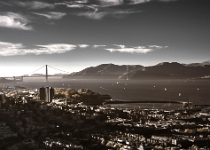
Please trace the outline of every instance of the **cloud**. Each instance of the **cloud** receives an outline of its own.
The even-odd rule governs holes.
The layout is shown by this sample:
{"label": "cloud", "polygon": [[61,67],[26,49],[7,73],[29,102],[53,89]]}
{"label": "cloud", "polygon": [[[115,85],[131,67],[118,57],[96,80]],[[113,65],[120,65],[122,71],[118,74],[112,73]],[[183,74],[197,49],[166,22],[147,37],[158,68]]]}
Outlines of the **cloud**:
{"label": "cloud", "polygon": [[85,4],[89,1],[72,1],[70,2],[65,2],[55,3],[56,7],[57,5],[61,5],[65,6],[69,8],[85,8],[90,6],[91,8],[92,4]]}
{"label": "cloud", "polygon": [[125,48],[125,45],[124,45],[112,44],[114,45],[121,48]]}
{"label": "cloud", "polygon": [[1,0],[0,4],[8,6],[14,6],[11,4],[6,2],[2,2]]}
{"label": "cloud", "polygon": [[26,49],[25,46],[24,47],[22,43],[15,43],[1,42],[0,40],[0,56],[9,56],[20,55],[33,54],[37,55],[44,54],[64,53],[68,51],[74,50],[77,46],[76,45],[66,44],[60,44],[62,43],[56,44],[41,45],[37,45],[36,44],[37,48],[31,49]]}
{"label": "cloud", "polygon": [[85,44],[79,44],[78,46],[81,48],[86,48],[90,46],[86,44]]}
{"label": "cloud", "polygon": [[91,11],[79,13],[76,15],[81,16],[82,16],[86,17],[90,19],[94,19],[98,20],[103,18],[105,16],[109,14],[106,12],[98,12],[98,9],[93,12]]}
{"label": "cloud", "polygon": [[115,8],[110,8],[113,6],[120,5],[124,3],[124,1],[122,0],[101,0],[97,1],[77,1],[63,2],[53,4],[55,5],[61,5],[66,6],[66,7],[71,9],[74,8],[78,9],[80,12],[73,13],[78,16],[80,16],[86,17],[86,18],[98,20],[101,19],[106,16],[109,15],[116,17],[121,17],[124,15],[136,13],[138,13],[141,11],[137,10],[139,11],[125,9]]}
{"label": "cloud", "polygon": [[169,46],[163,46],[153,45],[149,45],[150,48],[154,48],[158,49],[167,48]]}
{"label": "cloud", "polygon": [[55,7],[53,4],[45,3],[47,2],[35,1],[29,1],[25,2],[17,2],[18,5],[24,7],[32,9],[40,9],[47,8],[51,8],[51,9]]}
{"label": "cloud", "polygon": [[67,7],[68,8],[76,8],[82,10],[79,12],[73,14],[77,16],[81,16],[91,19],[100,19],[104,17],[106,14],[107,16],[107,12],[103,11],[99,11],[99,6],[95,4],[86,4],[85,5],[86,1],[76,1],[72,2],[68,2],[56,3],[56,5],[63,5]]}
{"label": "cloud", "polygon": [[93,47],[95,48],[104,47],[107,45],[94,45]]}
{"label": "cloud", "polygon": [[131,53],[144,53],[144,54],[152,51],[158,49],[165,48],[168,46],[163,46],[153,45],[145,46],[129,47],[124,46],[126,45],[121,45],[113,44],[118,48],[110,48],[104,49],[109,51],[112,52],[116,52]]}
{"label": "cloud", "polygon": [[19,54],[20,50],[21,49],[25,47],[20,43],[12,44],[14,43],[1,42],[0,40],[0,56],[4,56],[17,55],[21,55]]}
{"label": "cloud", "polygon": [[98,20],[103,18],[104,17],[108,15],[110,15],[114,17],[119,17],[119,18],[129,14],[138,13],[142,11],[127,10],[109,10],[99,11],[99,9],[94,10],[96,11],[91,11],[79,13],[76,15],[81,16],[82,16],[86,17],[90,19],[94,19]]}
{"label": "cloud", "polygon": [[[127,2],[123,0],[99,0],[101,8],[102,7],[107,7],[119,5],[126,4],[123,2]],[[176,0],[130,0],[129,3],[132,4],[140,4],[149,2],[154,1],[165,2],[169,2],[178,1]]]}
{"label": "cloud", "polygon": [[76,45],[68,44],[62,44],[58,43],[60,44],[56,44],[42,45],[36,45],[41,48],[28,50],[31,51],[33,53],[38,54],[36,55],[41,54],[49,54],[58,53],[62,53],[73,50],[77,47]]}
{"label": "cloud", "polygon": [[69,8],[83,8],[84,6],[84,5],[80,3],[66,2],[61,2],[59,3],[55,3],[56,7],[58,5],[63,5]]}
{"label": "cloud", "polygon": [[58,12],[50,12],[46,13],[32,13],[40,16],[43,16],[49,19],[61,19],[64,15],[65,17],[66,13]]}
{"label": "cloud", "polygon": [[88,0],[77,0],[76,3],[88,3]]}
{"label": "cloud", "polygon": [[[36,48],[30,49],[26,48],[22,43],[17,43],[1,42],[0,40],[0,56],[7,56],[22,55],[33,54],[37,55],[44,54],[54,54],[63,53],[76,49],[77,47],[82,48],[86,48],[90,46],[91,45],[83,44],[78,44],[78,47],[77,45],[58,43],[54,44],[42,45],[36,45],[35,44]],[[111,52],[115,52],[132,53],[147,53],[158,49],[167,48],[167,46],[150,45],[146,46],[127,47],[124,45],[112,44],[116,47],[112,48],[105,48],[105,50],[107,50]],[[97,48],[102,47],[106,47],[106,45],[92,45],[92,47]]]}
{"label": "cloud", "polygon": [[150,2],[154,1],[163,2],[169,2],[178,1],[176,0],[131,0],[130,3],[131,4],[138,4]]}
{"label": "cloud", "polygon": [[70,8],[83,8],[85,6],[82,4],[67,4],[66,6]]}
{"label": "cloud", "polygon": [[76,0],[72,1],[68,1],[58,2],[54,3],[57,5],[64,5],[77,4],[84,4],[88,3],[88,0]]}
{"label": "cloud", "polygon": [[121,0],[100,0],[101,6],[106,6],[104,7],[112,6],[124,4],[122,3],[125,1]]}
{"label": "cloud", "polygon": [[16,29],[25,30],[32,30],[32,27],[27,25],[29,21],[23,16],[19,14],[10,12],[5,15],[0,15],[0,27],[12,28]]}
{"label": "cloud", "polygon": [[90,4],[90,3],[76,1],[72,2],[68,2],[56,3],[56,5],[63,5],[69,8],[77,8],[81,10],[83,10],[77,13],[75,13],[75,15],[80,16],[86,17],[86,18],[98,20],[103,18],[104,17],[108,15],[112,15],[116,17],[116,16],[120,16],[128,14],[137,13],[141,11],[127,10],[122,10],[118,8],[117,10],[113,8],[106,8],[109,7],[122,4],[123,2],[123,0],[99,0],[99,3],[94,3]]}
{"label": "cloud", "polygon": [[131,0],[130,3],[131,4],[139,4],[149,2],[152,0]]}
{"label": "cloud", "polygon": [[115,12],[114,10],[112,14],[117,14],[115,15],[119,14],[117,15],[123,15],[136,13],[140,13],[141,11],[127,10],[116,10]]}
{"label": "cloud", "polygon": [[147,49],[139,47],[135,47],[131,48],[127,48],[113,49],[114,48],[105,49],[111,52],[117,52],[132,53],[147,53],[152,51],[152,49]]}

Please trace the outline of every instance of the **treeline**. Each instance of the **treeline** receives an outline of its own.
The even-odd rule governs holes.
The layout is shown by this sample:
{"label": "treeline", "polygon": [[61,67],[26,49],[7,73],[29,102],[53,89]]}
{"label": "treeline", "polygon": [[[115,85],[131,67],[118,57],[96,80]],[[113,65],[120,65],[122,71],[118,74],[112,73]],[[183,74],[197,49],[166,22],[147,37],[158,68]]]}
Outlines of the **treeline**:
{"label": "treeline", "polygon": [[101,94],[92,91],[88,89],[79,89],[77,92],[75,89],[67,88],[68,89],[62,88],[55,88],[54,97],[56,99],[63,98],[67,99],[67,101],[74,103],[83,102],[85,104],[102,104],[103,100],[100,95]]}

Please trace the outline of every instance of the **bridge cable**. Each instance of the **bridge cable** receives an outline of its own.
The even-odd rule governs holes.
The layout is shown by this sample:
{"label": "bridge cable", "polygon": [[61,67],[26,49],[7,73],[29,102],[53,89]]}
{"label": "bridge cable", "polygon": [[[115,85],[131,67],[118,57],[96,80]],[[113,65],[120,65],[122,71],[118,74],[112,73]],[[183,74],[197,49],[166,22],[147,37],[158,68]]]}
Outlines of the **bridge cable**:
{"label": "bridge cable", "polygon": [[49,67],[54,69],[57,70],[58,70],[65,73],[70,74],[69,72],[65,71],[62,70],[48,65]]}
{"label": "bridge cable", "polygon": [[31,74],[31,75],[41,69],[45,67],[45,65],[36,70],[29,74]]}

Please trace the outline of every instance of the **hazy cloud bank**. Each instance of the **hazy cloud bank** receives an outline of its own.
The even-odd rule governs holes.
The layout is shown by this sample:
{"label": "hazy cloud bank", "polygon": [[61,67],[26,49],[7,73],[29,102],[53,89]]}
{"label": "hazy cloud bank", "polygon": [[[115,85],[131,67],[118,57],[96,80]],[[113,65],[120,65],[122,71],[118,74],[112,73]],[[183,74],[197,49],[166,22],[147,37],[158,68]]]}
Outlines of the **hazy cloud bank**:
{"label": "hazy cloud bank", "polygon": [[60,43],[56,44],[40,45],[35,45],[38,47],[33,49],[28,49],[21,43],[16,43],[0,42],[0,56],[9,56],[20,55],[33,54],[37,55],[44,54],[64,53],[68,51],[74,50],[77,46],[76,45],[68,44],[64,44]]}
{"label": "hazy cloud bank", "polygon": [[[16,43],[4,42],[0,41],[0,56],[6,56],[21,55],[34,54],[36,55],[47,54],[64,53],[75,49],[78,48],[87,49],[85,48],[91,47],[95,49],[99,48],[105,50],[112,52],[134,53],[145,53],[143,54],[150,52],[154,50],[160,49],[167,48],[167,46],[151,45],[145,46],[127,46],[118,44],[114,44],[109,46],[101,44],[102,45],[96,45],[80,44],[74,45],[76,44],[57,43],[48,44],[44,45],[36,45],[34,46],[38,48],[27,48],[21,43]],[[90,50],[92,49],[90,48],[89,48]]]}

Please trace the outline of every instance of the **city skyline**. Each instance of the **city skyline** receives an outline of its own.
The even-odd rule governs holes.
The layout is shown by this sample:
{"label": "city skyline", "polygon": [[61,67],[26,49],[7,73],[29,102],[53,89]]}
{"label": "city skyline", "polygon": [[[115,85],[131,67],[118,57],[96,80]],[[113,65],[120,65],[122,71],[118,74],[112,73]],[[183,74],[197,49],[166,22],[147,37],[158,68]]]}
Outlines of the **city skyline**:
{"label": "city skyline", "polygon": [[169,62],[190,63],[202,62],[208,60],[210,55],[208,38],[210,38],[210,13],[208,0],[76,0],[72,1],[64,0],[38,0],[34,1],[12,0],[4,2],[0,0],[0,65],[1,72],[0,76],[21,75],[30,73],[42,66],[48,64],[55,67],[70,73],[81,70],[88,67],[106,63],[111,63],[119,65],[141,65],[148,66],[167,61]]}

